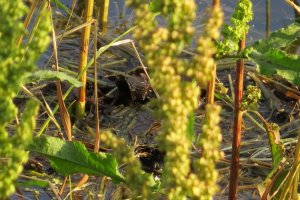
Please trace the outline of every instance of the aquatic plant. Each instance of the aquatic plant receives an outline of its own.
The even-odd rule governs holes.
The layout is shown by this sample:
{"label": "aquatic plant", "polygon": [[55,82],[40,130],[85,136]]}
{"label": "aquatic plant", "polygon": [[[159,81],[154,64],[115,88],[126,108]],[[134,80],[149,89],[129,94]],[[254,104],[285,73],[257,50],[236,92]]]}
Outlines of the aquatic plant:
{"label": "aquatic plant", "polygon": [[[245,48],[245,44],[246,34],[249,28],[247,22],[251,21],[253,16],[252,9],[252,4],[250,0],[239,0],[230,20],[231,24],[230,25],[224,24],[221,33],[224,39],[220,42],[216,41],[218,49],[218,53],[215,58],[227,57],[226,56],[234,51],[241,52]],[[232,149],[231,164],[230,173],[229,194],[228,199],[236,199],[237,193],[237,184],[238,174],[240,147],[241,137],[242,117],[243,113],[241,108],[242,108],[243,87],[244,67],[244,59],[238,59],[236,65],[237,65],[236,74],[235,94],[234,105],[234,125],[233,130]]]}
{"label": "aquatic plant", "polygon": [[16,45],[18,38],[22,35],[26,33],[21,19],[27,11],[27,9],[21,0],[9,1],[0,0],[0,10],[1,14],[0,19],[1,23],[0,30],[0,88],[0,144],[1,142],[0,151],[1,162],[0,169],[0,199],[5,199],[6,197],[14,192],[14,188],[13,181],[16,180],[23,168],[21,163],[26,162],[28,158],[27,154],[24,150],[25,146],[31,141],[32,136],[31,132],[35,125],[35,117],[38,107],[36,102],[30,101],[27,102],[27,107],[23,113],[21,119],[21,123],[17,124],[17,128],[13,135],[6,130],[6,125],[11,122],[17,117],[18,111],[17,107],[13,104],[13,99],[21,89],[22,82],[26,73],[34,70],[36,61],[39,57],[41,52],[45,50],[49,40],[48,36],[50,24],[49,15],[46,13],[42,13],[44,18],[35,34],[34,40],[28,44],[29,50],[25,51],[22,47]]}
{"label": "aquatic plant", "polygon": [[[215,163],[223,154],[218,149],[221,139],[220,128],[218,128],[220,108],[212,103],[205,106],[206,114],[203,123],[203,131],[196,145],[201,148],[201,158],[193,162],[195,172],[191,172],[189,155],[192,140],[187,136],[188,128],[188,118],[198,106],[198,98],[201,93],[196,83],[205,83],[213,77],[212,70],[215,63],[214,58],[218,59],[226,57],[248,58],[262,65],[269,63],[267,59],[272,59],[274,65],[283,61],[285,66],[288,62],[295,64],[295,56],[287,59],[276,59],[277,54],[281,58],[288,58],[280,50],[268,49],[278,47],[273,43],[269,45],[267,40],[260,41],[243,50],[245,43],[245,35],[249,27],[245,24],[252,18],[250,1],[243,0],[239,1],[235,12],[232,16],[231,25],[224,25],[222,30],[224,41],[217,42],[223,15],[218,4],[214,4],[203,34],[197,41],[197,55],[190,61],[177,58],[183,48],[190,43],[194,31],[191,25],[195,14],[195,2],[191,0],[185,1],[173,0],[163,1],[155,0],[149,5],[147,0],[128,0],[127,3],[136,8],[136,22],[137,27],[134,36],[139,41],[139,45],[146,55],[147,62],[152,78],[152,84],[162,96],[151,103],[157,108],[154,113],[156,117],[163,120],[162,130],[157,137],[161,150],[166,151],[165,165],[163,170],[162,187],[171,199],[184,199],[188,196],[192,199],[211,199],[218,190],[217,182],[218,172],[214,169]],[[125,178],[132,191],[134,198],[151,199],[155,197],[152,193],[156,186],[152,176],[142,172],[140,163],[135,159],[132,148],[126,146],[125,142],[108,133],[103,133],[101,140],[113,149],[113,154],[119,163],[126,163]],[[236,112],[239,117],[234,119],[240,123],[234,126],[241,130],[241,116],[247,110],[255,110],[256,102],[259,97],[258,91],[254,88],[250,88],[244,95],[244,101],[242,101],[243,89],[242,85],[243,79],[243,61],[238,61],[237,79],[236,90]],[[168,21],[168,25],[164,27],[158,27],[154,17],[160,12]],[[233,176],[236,180],[230,181],[233,188],[230,192],[229,199],[236,199],[237,172]],[[182,75],[188,76],[192,81],[185,81],[181,79]],[[234,168],[238,173],[238,162],[235,162]],[[239,153],[238,149],[232,152],[233,157]],[[239,136],[235,136],[236,141],[240,142],[240,131]],[[298,33],[288,39],[292,41]],[[265,66],[260,66],[260,70],[266,70]],[[279,167],[281,159],[276,161]],[[232,54],[233,51],[240,51],[236,54]],[[282,68],[276,68],[279,72]],[[217,44],[218,49],[213,45]],[[264,55],[268,51],[271,53]],[[155,4],[160,6],[153,6]]]}

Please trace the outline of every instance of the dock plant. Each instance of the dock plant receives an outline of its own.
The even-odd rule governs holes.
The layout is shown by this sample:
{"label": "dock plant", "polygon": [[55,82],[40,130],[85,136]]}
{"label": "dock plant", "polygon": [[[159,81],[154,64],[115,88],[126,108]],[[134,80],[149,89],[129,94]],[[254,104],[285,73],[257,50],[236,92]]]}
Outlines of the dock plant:
{"label": "dock plant", "polygon": [[37,114],[38,108],[37,103],[32,101],[27,101],[27,108],[23,111],[20,124],[16,124],[17,127],[14,133],[8,132],[6,129],[6,125],[14,120],[18,114],[18,110],[13,101],[14,98],[21,89],[23,80],[27,72],[32,72],[35,68],[35,63],[40,56],[40,53],[44,51],[48,45],[49,39],[47,35],[49,33],[50,21],[49,17],[46,13],[42,13],[44,20],[42,20],[33,40],[26,46],[30,47],[27,51],[21,47],[16,45],[18,38],[27,33],[21,20],[21,18],[27,13],[27,8],[21,0],[10,1],[0,0],[0,10],[1,14],[0,19],[1,23],[0,30],[0,100],[0,159],[0,199],[6,199],[8,195],[12,194],[15,190],[13,182],[17,179],[23,168],[22,163],[27,161],[28,157],[24,149],[31,140],[32,139],[32,135],[31,131],[35,128],[35,115]]}
{"label": "dock plant", "polygon": [[[240,52],[245,48],[246,38],[246,34],[249,28],[247,22],[251,21],[253,16],[252,9],[252,4],[250,0],[239,0],[235,9],[231,17],[231,25],[224,25],[222,29],[222,34],[225,38],[219,43],[218,48],[219,54],[226,54],[230,53],[234,50]],[[241,141],[241,137],[242,117],[243,113],[241,109],[242,105],[243,90],[244,74],[244,59],[239,59],[236,63],[236,81],[235,88],[234,111],[234,125],[233,130],[232,149],[231,164],[230,173],[229,194],[228,199],[236,199],[237,193],[237,185],[239,164],[240,146]]]}
{"label": "dock plant", "polygon": [[[178,58],[183,49],[190,44],[194,35],[194,29],[191,24],[195,18],[196,5],[194,0],[154,0],[149,4],[149,0],[127,0],[127,4],[135,9],[135,29],[133,37],[137,40],[141,51],[145,54],[146,61],[151,77],[151,85],[159,92],[159,97],[150,101],[154,108],[154,116],[163,122],[160,131],[156,137],[160,150],[166,153],[161,182],[155,182],[152,176],[142,171],[140,162],[136,159],[132,148],[127,146],[124,140],[116,138],[112,133],[104,132],[101,136],[101,140],[113,150],[113,156],[103,153],[88,153],[84,146],[78,142],[63,142],[56,138],[35,139],[28,145],[32,138],[31,131],[35,126],[35,116],[38,109],[35,102],[29,101],[25,110],[22,114],[21,123],[16,120],[17,130],[13,133],[6,131],[6,124],[13,122],[19,111],[12,101],[20,90],[25,74],[34,70],[35,62],[47,45],[49,39],[47,35],[51,26],[46,12],[42,13],[45,19],[41,21],[34,38],[27,46],[27,51],[15,44],[20,36],[27,33],[20,19],[27,11],[21,0],[9,1],[0,0],[0,19],[3,23],[0,27],[0,143],[0,199],[4,199],[14,191],[13,181],[17,179],[18,175],[22,170],[22,165],[28,158],[23,148],[48,156],[56,171],[62,175],[66,176],[74,173],[81,172],[92,175],[102,175],[111,177],[114,183],[126,182],[132,190],[132,199],[152,199],[156,198],[154,191],[166,194],[169,199],[212,199],[219,189],[217,185],[218,172],[215,168],[215,164],[224,154],[218,150],[222,138],[219,125],[221,107],[214,104],[213,95],[205,107],[205,116],[202,123],[202,134],[193,142],[193,128],[189,127],[193,118],[193,112],[199,107],[200,85],[205,84],[214,77],[216,61],[223,58],[232,58],[237,59],[237,74],[235,90],[235,109],[232,160],[229,194],[229,199],[237,199],[237,183],[239,164],[239,152],[241,137],[241,125],[242,115],[246,112],[255,113],[258,106],[257,101],[260,96],[258,88],[249,86],[243,94],[243,59],[249,59],[257,64],[259,72],[266,75],[277,73],[281,75],[292,83],[299,85],[298,66],[299,56],[290,56],[278,49],[286,46],[300,36],[300,24],[295,23],[283,29],[273,32],[269,38],[257,41],[245,48],[245,38],[248,28],[247,23],[252,19],[251,0],[239,0],[230,20],[231,24],[223,26],[221,33],[223,38],[219,41],[221,27],[223,20],[223,15],[218,0],[214,1],[212,8],[207,10],[209,17],[205,22],[205,27],[203,33],[197,40],[196,54],[189,59]],[[273,169],[266,181],[273,176],[281,164],[284,154],[277,124],[264,123],[269,137],[273,163]],[[281,200],[290,193],[287,187],[294,184],[294,197],[297,192],[299,158],[296,158],[286,185]],[[199,148],[200,158],[192,161],[190,157],[191,146]],[[155,16],[159,13],[167,20],[167,26],[158,26]],[[68,146],[72,155],[62,156],[51,150],[61,151],[62,146]],[[84,116],[84,104],[85,92],[83,88],[81,95],[82,105],[79,104],[79,115]],[[124,177],[119,173],[117,164],[126,163]],[[82,40],[82,50],[88,47],[88,40]],[[78,164],[78,155],[88,159]],[[81,61],[86,63],[87,54],[83,54]],[[271,190],[267,189],[263,197],[268,195]],[[297,148],[299,156],[300,149],[298,143]],[[89,31],[82,35],[89,36]],[[183,75],[189,79],[182,79]]]}
{"label": "dock plant", "polygon": [[[213,42],[219,38],[219,29],[222,23],[223,15],[219,6],[214,7],[205,29],[204,34],[198,39],[197,48],[199,55],[192,58],[192,62],[178,58],[178,56],[186,45],[190,43],[194,33],[194,29],[192,23],[195,17],[196,6],[195,1],[191,0],[182,1],[176,0],[164,1],[161,5],[160,9],[155,9],[164,17],[168,19],[168,23],[166,27],[159,27],[155,19],[155,13],[150,10],[150,6],[147,1],[139,0],[128,0],[127,4],[135,8],[136,16],[135,24],[138,26],[135,30],[133,37],[138,40],[140,48],[144,51],[149,69],[152,77],[151,83],[157,90],[161,97],[151,101],[151,103],[159,108],[154,111],[154,116],[159,119],[164,120],[160,131],[156,139],[162,151],[166,152],[165,162],[162,179],[162,186],[166,191],[170,199],[185,199],[187,195],[194,199],[211,199],[218,189],[216,184],[217,176],[217,171],[214,170],[214,162],[218,160],[222,154],[218,151],[218,147],[221,137],[218,127],[218,118],[219,108],[214,105],[210,105],[206,108],[207,114],[207,120],[204,127],[204,132],[214,128],[214,134],[203,134],[200,144],[202,149],[202,158],[195,163],[196,170],[203,173],[191,173],[189,155],[191,144],[187,136],[188,115],[200,106],[198,99],[200,94],[200,90],[197,84],[209,81],[214,63],[213,54],[217,52]],[[191,77],[192,81],[185,81],[181,79],[181,75],[185,75]],[[158,3],[158,1],[154,1],[151,3]],[[210,121],[211,117],[215,119]]]}

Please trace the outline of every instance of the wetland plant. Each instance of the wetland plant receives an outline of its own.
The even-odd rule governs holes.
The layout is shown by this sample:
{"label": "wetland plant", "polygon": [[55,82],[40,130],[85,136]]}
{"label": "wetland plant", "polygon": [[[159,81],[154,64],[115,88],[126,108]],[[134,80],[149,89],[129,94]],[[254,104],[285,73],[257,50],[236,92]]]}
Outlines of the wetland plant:
{"label": "wetland plant", "polygon": [[[141,170],[141,164],[135,159],[132,148],[127,146],[124,140],[117,138],[108,132],[102,133],[101,138],[108,146],[112,147],[114,158],[103,153],[95,154],[88,153],[81,144],[77,143],[58,141],[63,146],[67,145],[72,147],[72,154],[83,152],[82,156],[86,158],[87,162],[81,165],[81,171],[87,174],[91,172],[88,165],[94,165],[96,173],[112,177],[115,183],[126,182],[132,190],[132,199],[152,199],[156,198],[152,191],[166,193],[170,199],[184,199],[188,196],[192,199],[212,199],[219,189],[217,184],[218,172],[215,168],[215,164],[224,154],[218,150],[222,137],[218,124],[220,120],[219,116],[221,108],[213,102],[213,91],[208,91],[210,99],[205,108],[202,133],[195,144],[200,150],[201,157],[192,163],[190,157],[190,150],[194,142],[188,134],[190,129],[188,116],[193,116],[193,111],[198,108],[200,91],[198,84],[203,84],[215,78],[215,72],[216,60],[228,57],[237,59],[237,80],[235,92],[235,108],[233,144],[229,199],[236,199],[242,114],[246,112],[254,112],[259,95],[257,88],[250,88],[243,94],[243,59],[247,58],[258,64],[260,73],[267,75],[277,72],[294,84],[299,84],[299,77],[294,72],[300,72],[296,64],[299,60],[299,56],[290,56],[277,49],[287,45],[299,37],[300,25],[296,23],[271,34],[269,38],[257,42],[245,48],[245,35],[248,29],[247,23],[252,19],[251,0],[239,0],[232,16],[230,25],[223,25],[221,33],[224,39],[218,43],[223,16],[218,0],[214,1],[212,8],[208,12],[210,17],[206,22],[204,31],[197,41],[197,55],[193,56],[191,61],[177,58],[185,46],[190,44],[194,33],[192,23],[195,17],[196,5],[194,0],[170,0],[166,1],[154,0],[149,4],[148,0],[127,0],[127,4],[135,9],[135,27],[134,37],[138,42],[141,50],[145,53],[147,65],[151,75],[151,83],[161,96],[151,102],[156,108],[153,115],[164,122],[156,139],[161,150],[166,152],[161,184],[153,180],[153,176],[145,173]],[[14,189],[12,181],[16,179],[22,168],[19,162],[24,162],[28,159],[24,149],[31,139],[31,131],[34,127],[34,118],[37,108],[31,101],[28,106],[22,117],[22,123],[17,125],[17,129],[12,137],[8,137],[8,133],[5,129],[6,124],[12,121],[17,114],[17,109],[12,101],[20,89],[25,72],[32,71],[39,52],[43,51],[47,44],[46,35],[50,30],[45,27],[50,27],[48,20],[42,20],[34,40],[30,43],[28,52],[15,45],[18,38],[26,32],[19,20],[24,14],[26,9],[20,0],[7,2],[0,0],[1,13],[8,13],[0,17],[5,25],[0,27],[0,46],[9,47],[0,49],[2,67],[0,73],[0,98],[2,103],[0,107],[0,141],[2,145],[0,149],[0,156],[9,159],[1,160],[0,180],[6,180],[0,183],[0,198],[5,197],[12,193]],[[272,135],[278,126],[265,123],[269,136],[273,159],[273,173],[279,168],[283,155],[274,144],[277,140]],[[158,12],[169,21],[166,27],[159,27],[155,19]],[[65,176],[72,172],[63,169],[63,161],[67,158],[59,158],[63,160],[57,163],[56,170]],[[126,163],[124,178],[117,170],[115,159],[120,163]],[[296,186],[298,174],[293,172],[288,178],[289,183],[294,183],[294,195]],[[41,144],[37,138],[28,148],[39,153],[36,147]],[[108,159],[114,164],[107,162],[99,163],[91,158]],[[292,169],[299,169],[299,158],[296,158]],[[181,74],[188,77],[193,81],[185,81],[181,79]],[[286,188],[282,194],[284,199],[289,192]],[[43,143],[46,147],[48,139],[43,137]],[[84,106],[80,106],[81,111],[79,115],[83,115]],[[105,170],[108,165],[113,170]],[[97,162],[97,166],[90,162]],[[53,138],[48,140],[59,141]],[[194,171],[190,170],[193,164]]]}
{"label": "wetland plant", "polygon": [[[200,94],[200,90],[196,83],[204,83],[210,80],[213,75],[214,60],[213,56],[217,51],[213,42],[219,38],[219,32],[223,19],[223,14],[217,3],[210,12],[210,17],[206,25],[203,35],[199,37],[197,44],[198,55],[193,57],[192,62],[177,58],[185,46],[190,43],[194,33],[194,29],[192,23],[195,17],[196,6],[195,1],[191,0],[182,1],[178,0],[168,1],[153,1],[152,5],[157,4],[155,12],[152,12],[148,1],[128,0],[127,4],[135,8],[135,23],[138,27],[135,30],[133,37],[138,40],[140,48],[144,51],[149,69],[151,73],[151,85],[156,88],[161,97],[152,100],[152,105],[159,107],[154,112],[154,116],[164,121],[160,131],[156,139],[162,151],[166,151],[165,162],[162,178],[162,188],[164,188],[170,199],[185,199],[187,195],[194,199],[211,199],[214,194],[218,191],[217,181],[218,173],[214,168],[214,164],[223,154],[217,150],[221,140],[220,128],[217,125],[219,121],[219,113],[220,109],[217,105],[211,104],[207,105],[203,133],[198,144],[202,151],[202,157],[193,165],[198,173],[191,173],[190,165],[191,161],[189,157],[191,142],[187,135],[188,116],[198,107],[198,98]],[[168,19],[168,25],[165,27],[159,27],[154,19],[156,12],[160,12],[161,15]],[[180,78],[183,73],[194,81],[184,81]]]}
{"label": "wetland plant", "polygon": [[[48,32],[49,34],[50,20],[49,15],[45,12],[41,14],[43,18],[35,34],[34,38],[27,46],[30,50],[26,50],[16,44],[20,36],[27,34],[21,19],[28,10],[21,0],[10,1],[0,0],[0,11],[1,13],[0,20],[2,24],[0,27],[0,99],[0,154],[1,159],[0,164],[0,199],[5,199],[14,192],[15,188],[13,182],[17,179],[23,168],[22,163],[27,161],[28,156],[24,149],[32,139],[32,131],[35,127],[35,119],[38,109],[38,104],[32,100],[27,102],[27,107],[23,112],[21,118],[21,122],[19,125],[17,118],[18,114],[18,110],[13,101],[14,98],[21,89],[25,75],[35,69],[35,63],[40,56],[41,52],[45,51],[49,41]],[[16,118],[16,129],[14,133],[8,132],[6,129],[7,124],[12,122]]]}

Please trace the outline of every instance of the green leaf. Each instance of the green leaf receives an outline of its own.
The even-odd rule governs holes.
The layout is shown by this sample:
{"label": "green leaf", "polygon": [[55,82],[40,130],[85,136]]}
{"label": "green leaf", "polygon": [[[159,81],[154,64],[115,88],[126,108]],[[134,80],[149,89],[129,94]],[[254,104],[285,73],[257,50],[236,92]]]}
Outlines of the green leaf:
{"label": "green leaf", "polygon": [[261,53],[254,50],[253,50],[248,54],[248,58],[254,62],[258,65],[258,72],[259,72],[264,75],[268,75],[268,76],[273,74],[276,73],[280,75],[284,78],[286,79],[293,84],[295,84],[300,85],[300,66],[299,68],[300,57],[296,55],[288,55],[284,52],[277,49],[271,49],[265,54]]}
{"label": "green leaf", "polygon": [[187,136],[190,142],[193,142],[194,140],[194,113],[192,113],[194,112],[190,113],[189,118],[187,129]]}
{"label": "green leaf", "polygon": [[46,70],[40,70],[29,74],[26,78],[25,83],[34,82],[42,80],[55,80],[66,81],[72,84],[74,84],[75,87],[79,87],[82,86],[82,83],[75,78],[66,74],[66,73],[56,71]]}
{"label": "green leaf", "polygon": [[122,182],[125,182],[124,177],[119,173],[117,169],[118,165],[115,159],[112,155],[105,153],[100,152],[98,153],[88,152],[83,144],[79,142],[64,141],[58,138],[52,137],[45,138],[34,138],[32,143],[25,149],[34,152],[47,157],[50,161],[53,168],[61,175],[66,176],[76,173],[84,173],[90,175],[104,175],[110,177],[115,184]]}
{"label": "green leaf", "polygon": [[276,48],[285,47],[292,42],[298,38],[296,37],[300,37],[300,24],[296,22],[284,28],[278,30],[272,33],[268,38],[259,40],[256,42],[248,46],[242,51],[238,54],[242,55],[246,52],[251,48],[255,49],[257,52],[264,53],[268,52],[270,48]]}
{"label": "green leaf", "polygon": [[223,96],[220,94],[215,93],[215,97],[219,99],[223,99]]}
{"label": "green leaf", "polygon": [[275,124],[268,124],[267,132],[268,134],[271,151],[273,167],[271,172],[270,173],[267,177],[265,181],[265,182],[270,178],[271,178],[280,166],[280,164],[282,160],[284,157],[284,147],[283,142],[280,136],[279,130],[279,126],[278,125],[274,123]]}
{"label": "green leaf", "polygon": [[220,94],[215,93],[215,97],[218,99],[223,100],[229,103],[232,103],[232,100],[228,97],[224,97]]}
{"label": "green leaf", "polygon": [[164,6],[164,1],[160,0],[152,0],[150,4],[150,11],[153,13],[161,13],[162,9]]}
{"label": "green leaf", "polygon": [[33,180],[29,180],[31,181],[21,182],[15,182],[14,185],[20,187],[24,186],[22,187],[35,186],[42,187],[42,188],[47,186],[48,184],[48,182],[46,181],[41,181]]}

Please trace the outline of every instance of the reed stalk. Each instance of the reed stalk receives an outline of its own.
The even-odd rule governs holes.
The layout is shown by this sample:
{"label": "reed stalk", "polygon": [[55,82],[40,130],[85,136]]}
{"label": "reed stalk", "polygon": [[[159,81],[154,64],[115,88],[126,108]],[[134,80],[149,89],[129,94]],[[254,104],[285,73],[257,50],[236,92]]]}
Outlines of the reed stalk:
{"label": "reed stalk", "polygon": [[108,12],[109,8],[109,0],[100,0],[100,8],[99,25],[99,29],[102,35],[105,35],[107,31]]}
{"label": "reed stalk", "polygon": [[[79,59],[78,74],[80,74],[86,66],[87,64],[88,55],[89,41],[90,35],[91,25],[87,25],[87,26],[83,28],[81,35],[80,50]],[[78,88],[78,101],[76,105],[76,116],[80,118],[84,117],[85,111],[86,90],[86,73],[85,71],[81,77],[80,77],[79,81],[83,83],[83,85],[82,86]],[[84,23],[92,21],[94,0],[86,0],[85,2],[84,19]]]}

